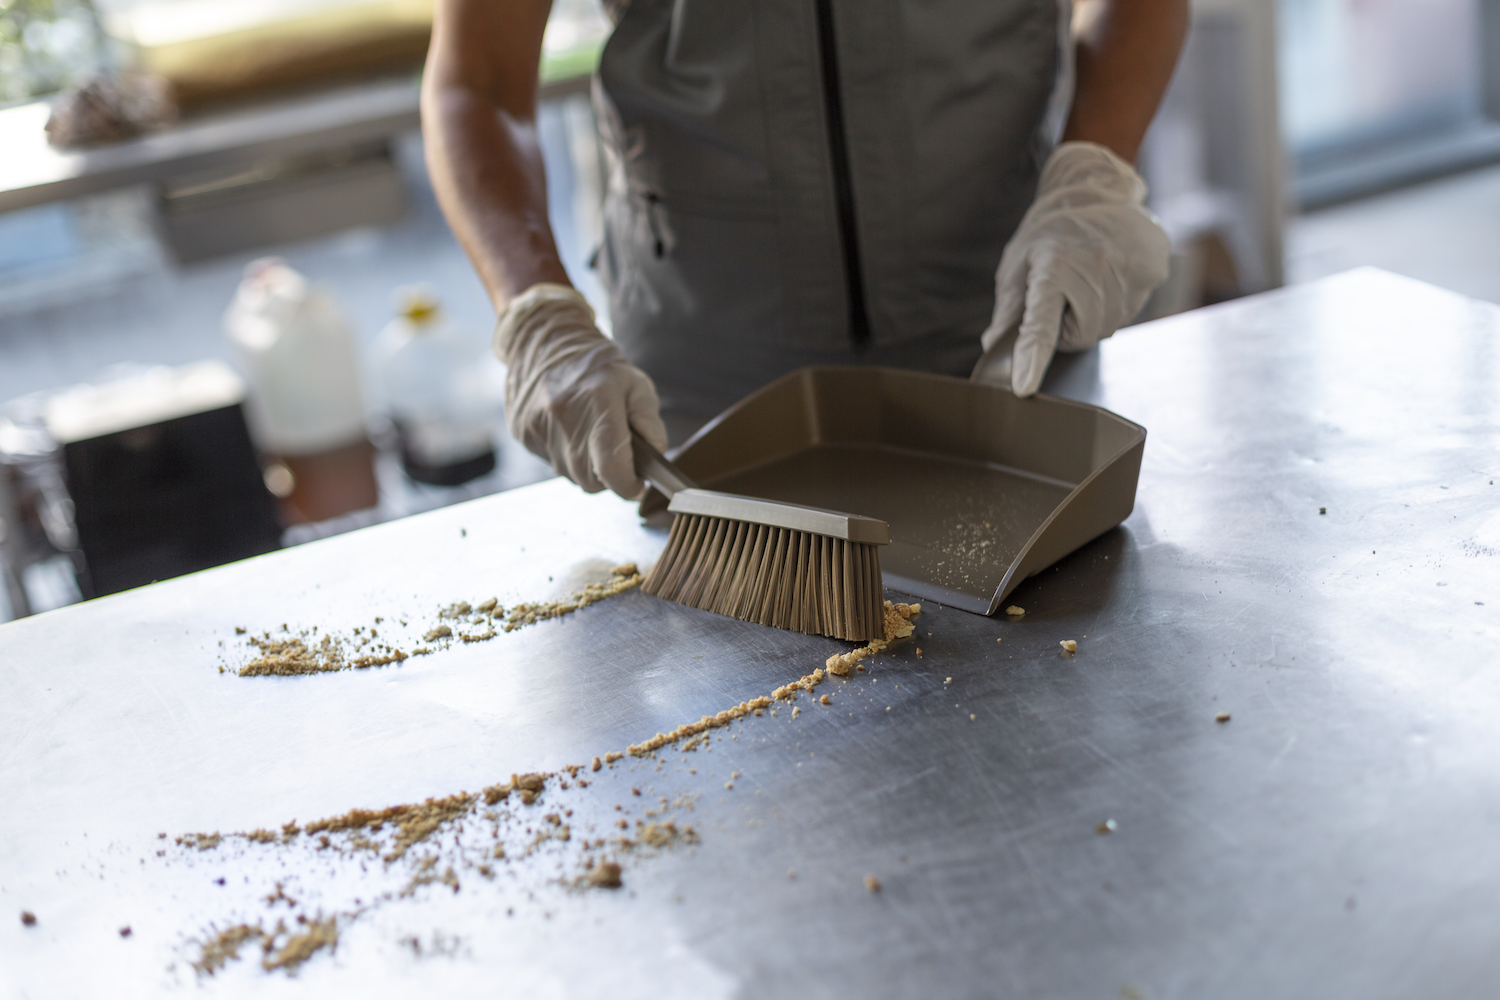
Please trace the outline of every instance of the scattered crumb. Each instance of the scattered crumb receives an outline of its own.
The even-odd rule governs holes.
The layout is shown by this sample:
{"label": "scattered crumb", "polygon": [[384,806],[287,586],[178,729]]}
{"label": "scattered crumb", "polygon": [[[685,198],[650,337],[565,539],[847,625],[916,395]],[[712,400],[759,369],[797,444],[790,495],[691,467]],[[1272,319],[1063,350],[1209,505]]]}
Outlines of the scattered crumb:
{"label": "scattered crumb", "polygon": [[1326,515],[1327,511],[1327,507],[1319,507],[1319,515]]}
{"label": "scattered crumb", "polygon": [[997,637],[995,642],[999,643],[1003,641],[1002,637]]}
{"label": "scattered crumb", "polygon": [[972,713],[969,715],[971,721],[977,721],[977,717],[976,714]]}
{"label": "scattered crumb", "polygon": [[602,760],[596,756],[592,759],[591,766],[591,770],[596,772],[600,770],[602,766]]}
{"label": "scattered crumb", "polygon": [[789,868],[787,874],[787,878],[790,880],[795,880],[797,876],[797,870],[794,868]]}
{"label": "scattered crumb", "polygon": [[279,968],[293,971],[318,951],[324,948],[335,949],[337,944],[338,936],[335,916],[324,919],[316,918],[306,922],[307,929],[302,933],[290,936],[282,948],[269,950],[262,962],[263,968],[269,971]]}
{"label": "scattered crumb", "polygon": [[944,682],[944,686],[952,683],[953,679],[950,675],[949,677],[945,677]]}
{"label": "scattered crumb", "polygon": [[203,851],[215,848],[220,844],[222,838],[219,832],[210,834],[200,833],[192,833],[176,838],[175,843],[181,846],[195,847],[199,850]]}
{"label": "scattered crumb", "polygon": [[866,875],[864,878],[864,883],[867,890],[872,893],[877,893],[881,891],[882,885],[880,881],[873,875]]}
{"label": "scattered crumb", "polygon": [[585,878],[586,883],[591,886],[601,888],[616,889],[622,887],[621,868],[619,864],[611,861],[600,861],[594,865]]}
{"label": "scattered crumb", "polygon": [[1099,835],[1106,835],[1115,832],[1118,828],[1116,821],[1112,819],[1106,819],[1095,826],[1095,833]]}
{"label": "scattered crumb", "polygon": [[20,914],[21,923],[25,926],[34,926],[37,922],[37,918],[32,912],[23,910]]}
{"label": "scattered crumb", "polygon": [[249,940],[265,938],[265,933],[259,925],[238,924],[216,934],[200,944],[200,958],[191,964],[201,974],[212,975],[230,961],[238,958],[239,948]]}
{"label": "scattered crumb", "polygon": [[1026,613],[1024,609],[1016,605],[1010,605],[1005,610],[1005,614],[1012,616],[1021,616]]}
{"label": "scattered crumb", "polygon": [[792,711],[792,718],[797,718],[800,714],[800,707],[794,707]]}
{"label": "scattered crumb", "polygon": [[128,925],[119,928],[119,936],[123,938],[128,938],[132,936],[132,928]]}
{"label": "scattered crumb", "polygon": [[1215,721],[1219,723],[1225,723],[1231,720],[1231,713],[1227,711],[1221,711],[1215,715]]}
{"label": "scattered crumb", "polygon": [[1077,648],[1077,644],[1076,640],[1061,640],[1059,644],[1067,653],[1076,653]]}
{"label": "scattered crumb", "polygon": [[[246,639],[261,655],[231,672],[243,677],[290,676],[383,666],[433,652],[433,647],[425,645],[406,652],[380,639],[377,629],[354,628],[351,636],[338,637],[325,633],[315,641],[316,627],[292,636],[273,639],[269,632]],[[617,567],[610,580],[589,584],[563,601],[522,603],[508,612],[493,597],[473,606],[461,600],[438,612],[439,619],[464,619],[473,625],[488,626],[476,632],[455,631],[454,627],[439,621],[423,634],[423,641],[442,649],[456,639],[464,643],[483,642],[527,625],[567,614],[639,585],[641,578],[637,572],[622,576],[620,571],[633,568],[633,563]],[[236,635],[244,635],[246,630],[236,626]],[[282,624],[281,632],[289,632],[288,625]]]}
{"label": "scattered crumb", "polygon": [[819,697],[820,704],[825,705],[829,705],[831,702],[830,696],[826,694]]}
{"label": "scattered crumb", "polygon": [[619,565],[615,567],[611,571],[613,575],[623,577],[631,577],[637,575],[638,569],[636,563],[631,562]]}

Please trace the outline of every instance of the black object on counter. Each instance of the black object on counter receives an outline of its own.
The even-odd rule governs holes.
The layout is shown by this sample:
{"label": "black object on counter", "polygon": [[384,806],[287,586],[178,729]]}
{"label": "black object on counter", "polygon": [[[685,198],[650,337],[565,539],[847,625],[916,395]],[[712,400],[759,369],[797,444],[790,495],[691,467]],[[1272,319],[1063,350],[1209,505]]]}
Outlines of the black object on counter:
{"label": "black object on counter", "polygon": [[274,499],[266,489],[240,406],[232,405],[64,444],[63,450],[79,543],[87,566],[78,583],[86,599],[105,595],[271,551],[281,546]]}

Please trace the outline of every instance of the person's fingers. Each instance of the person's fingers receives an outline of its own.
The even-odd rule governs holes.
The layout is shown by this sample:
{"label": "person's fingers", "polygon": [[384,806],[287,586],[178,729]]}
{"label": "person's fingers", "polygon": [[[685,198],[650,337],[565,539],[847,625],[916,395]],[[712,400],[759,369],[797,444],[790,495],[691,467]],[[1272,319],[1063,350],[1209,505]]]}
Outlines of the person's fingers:
{"label": "person's fingers", "polygon": [[1049,278],[1044,268],[1033,268],[1027,293],[1025,310],[1012,358],[1012,388],[1017,397],[1029,397],[1037,392],[1056,348],[1067,299]]}
{"label": "person's fingers", "polygon": [[996,299],[990,323],[981,336],[982,350],[989,351],[1011,329],[1022,320],[1026,297],[1026,269],[1024,260],[1014,260],[1008,252],[1003,258],[996,274]]}
{"label": "person's fingers", "polygon": [[660,402],[652,380],[644,371],[632,365],[628,369],[626,380],[626,406],[630,426],[661,452],[666,452],[669,445],[668,434],[660,414]]}
{"label": "person's fingers", "polygon": [[635,472],[633,448],[623,386],[600,387],[609,397],[588,434],[587,447],[594,468],[602,484],[627,500],[635,500],[645,493],[646,484]]}
{"label": "person's fingers", "polygon": [[554,471],[570,479],[587,493],[598,493],[604,489],[605,485],[596,474],[596,464],[590,448],[589,431],[588,427],[565,427],[555,424],[550,449]]}

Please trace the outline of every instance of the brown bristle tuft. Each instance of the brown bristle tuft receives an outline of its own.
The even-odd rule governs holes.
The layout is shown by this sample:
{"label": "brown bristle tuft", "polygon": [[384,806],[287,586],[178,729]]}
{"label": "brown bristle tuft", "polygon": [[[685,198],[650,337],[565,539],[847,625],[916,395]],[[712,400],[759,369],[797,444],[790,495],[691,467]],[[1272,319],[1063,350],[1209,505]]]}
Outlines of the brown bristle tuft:
{"label": "brown bristle tuft", "polygon": [[878,546],[795,530],[721,518],[680,513],[675,516],[667,546],[642,585],[644,591],[697,608],[783,629],[861,641],[884,637],[883,592]]}

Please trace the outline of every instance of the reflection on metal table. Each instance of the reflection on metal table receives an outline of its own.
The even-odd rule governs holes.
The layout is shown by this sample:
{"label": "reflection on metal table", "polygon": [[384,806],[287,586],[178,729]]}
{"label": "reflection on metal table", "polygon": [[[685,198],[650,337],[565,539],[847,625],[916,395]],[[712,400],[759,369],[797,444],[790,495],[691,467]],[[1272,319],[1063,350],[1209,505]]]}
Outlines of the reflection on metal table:
{"label": "reflection on metal table", "polygon": [[[292,975],[262,971],[258,947],[202,981],[212,994],[453,991],[559,996],[1481,996],[1500,970],[1493,900],[1500,891],[1500,674],[1500,309],[1381,272],[1362,271],[1138,327],[1058,367],[1053,389],[1105,406],[1150,428],[1135,512],[1127,522],[1021,586],[1010,598],[1026,615],[990,618],[927,604],[913,637],[866,661],[867,670],[711,732],[706,745],[619,760],[564,791],[554,778],[536,806],[495,805],[537,838],[484,873],[468,861],[429,886],[373,853],[234,840],[200,851],[157,834],[247,830],[482,788],[521,772],[575,765],[774,690],[848,645],[729,620],[629,591],[557,619],[379,668],[295,677],[237,677],[250,654],[234,631],[420,627],[449,602],[555,597],[629,559],[648,564],[663,542],[624,502],[548,482],[0,627],[0,915],[0,983],[9,996],[80,996],[192,988],[198,937],[240,921],[292,919],[280,888],[308,915],[338,915],[340,939]],[[570,889],[579,845],[660,803],[699,840],[661,851],[622,851],[623,889]],[[475,814],[411,850],[451,854],[506,821]],[[575,843],[543,842],[547,812],[566,812]]]}

